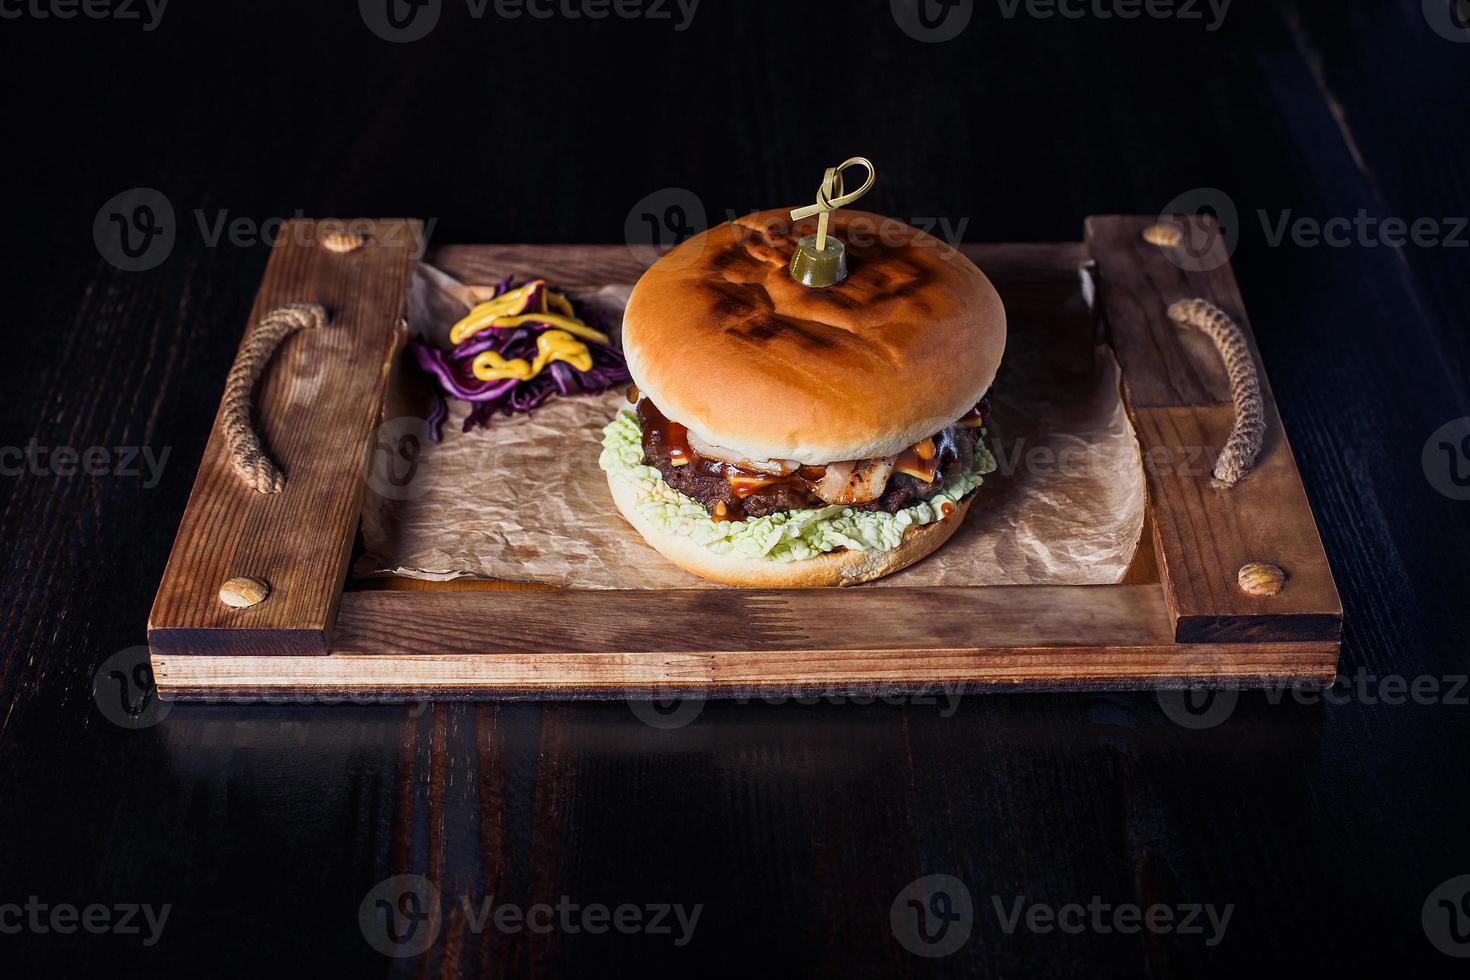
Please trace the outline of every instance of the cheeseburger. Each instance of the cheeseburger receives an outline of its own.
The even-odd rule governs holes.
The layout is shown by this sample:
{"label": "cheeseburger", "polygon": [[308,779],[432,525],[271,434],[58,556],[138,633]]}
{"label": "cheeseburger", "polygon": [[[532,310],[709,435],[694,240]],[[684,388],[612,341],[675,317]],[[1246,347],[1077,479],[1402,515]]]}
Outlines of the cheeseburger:
{"label": "cheeseburger", "polygon": [[926,557],[956,532],[995,461],[982,442],[993,382],[1006,342],[1006,317],[995,288],[978,268],[948,244],[901,222],[845,209],[830,215],[830,233],[845,243],[848,277],[826,289],[803,286],[788,271],[798,240],[815,230],[816,220],[792,222],[785,211],[762,212],[712,228],[673,249],[648,269],[629,296],[622,332],[634,402],[605,429],[601,462],[620,513],[669,561],[710,580],[747,587],[810,587],[854,584],[892,573]]}

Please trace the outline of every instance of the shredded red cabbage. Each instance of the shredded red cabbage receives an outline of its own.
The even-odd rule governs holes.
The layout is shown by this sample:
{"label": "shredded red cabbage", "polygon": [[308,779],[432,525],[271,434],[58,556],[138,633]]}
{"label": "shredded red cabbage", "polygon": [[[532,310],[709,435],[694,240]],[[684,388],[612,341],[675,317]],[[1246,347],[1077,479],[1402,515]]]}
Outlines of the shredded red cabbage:
{"label": "shredded red cabbage", "polygon": [[[489,425],[495,414],[511,415],[517,412],[531,412],[554,393],[565,396],[600,392],[631,381],[622,352],[613,346],[582,338],[592,356],[592,369],[581,372],[563,361],[552,362],[534,378],[524,382],[513,379],[482,381],[474,377],[471,368],[476,355],[491,349],[507,359],[534,360],[537,354],[536,337],[554,325],[531,322],[511,329],[490,328],[473,335],[447,351],[436,348],[417,337],[408,342],[417,365],[436,382],[436,401],[429,420],[431,438],[437,442],[447,411],[444,395],[475,403],[464,423],[463,431]],[[599,317],[588,318],[579,307],[577,316],[607,334],[606,326]],[[512,288],[509,278],[496,285],[495,297]]]}

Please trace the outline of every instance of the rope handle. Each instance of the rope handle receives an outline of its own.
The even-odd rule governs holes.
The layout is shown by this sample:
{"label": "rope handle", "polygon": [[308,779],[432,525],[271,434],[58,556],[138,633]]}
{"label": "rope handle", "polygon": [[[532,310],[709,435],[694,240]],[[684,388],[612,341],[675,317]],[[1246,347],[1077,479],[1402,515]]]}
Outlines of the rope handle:
{"label": "rope handle", "polygon": [[280,343],[299,329],[321,327],[329,321],[325,309],[317,304],[292,304],[275,309],[252,328],[228,375],[223,400],[222,420],[232,467],[242,480],[257,493],[278,494],[285,486],[285,477],[264,451],[252,423],[252,392],[262,372]]}
{"label": "rope handle", "polygon": [[1175,323],[1197,327],[1212,340],[1226,368],[1235,410],[1234,424],[1212,473],[1212,485],[1223,488],[1231,487],[1249,472],[1261,448],[1265,431],[1264,408],[1257,369],[1241,328],[1228,314],[1207,299],[1195,298],[1175,302],[1168,307],[1168,315]]}

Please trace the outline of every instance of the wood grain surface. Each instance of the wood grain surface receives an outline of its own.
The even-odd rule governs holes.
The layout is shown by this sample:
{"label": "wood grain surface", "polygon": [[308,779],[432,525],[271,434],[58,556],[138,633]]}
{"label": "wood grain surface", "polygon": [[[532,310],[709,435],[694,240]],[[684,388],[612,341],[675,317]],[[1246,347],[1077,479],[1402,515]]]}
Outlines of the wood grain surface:
{"label": "wood grain surface", "polygon": [[[300,655],[326,653],[361,507],[372,432],[378,424],[389,372],[405,337],[403,322],[410,267],[421,251],[421,224],[416,220],[296,220],[283,225],[243,335],[273,310],[292,303],[315,303],[327,308],[328,325],[298,333],[283,343],[265,369],[255,391],[253,419],[262,445],[287,476],[279,494],[260,494],[243,484],[231,466],[224,428],[217,414],[149,621],[149,644],[157,651],[221,650],[242,642],[260,650]],[[232,608],[219,601],[220,586],[237,575],[261,579],[271,586],[267,600],[251,608]],[[371,240],[355,251],[340,254],[323,245],[324,236],[343,227],[363,228]]]}
{"label": "wood grain surface", "polygon": [[[170,4],[154,31],[127,19],[15,17],[0,24],[0,121],[8,138],[0,458],[0,903],[171,905],[162,934],[0,932],[0,972],[7,976],[563,976],[624,974],[1063,977],[1460,976],[1464,965],[1432,945],[1422,919],[1431,891],[1470,870],[1464,676],[1470,671],[1470,521],[1422,450],[1439,427],[1470,414],[1470,286],[1464,247],[1299,243],[1295,222],[1395,217],[1441,221],[1470,213],[1464,97],[1470,49],[1434,32],[1419,1],[1233,3],[1218,31],[1197,20],[1050,16],[978,2],[961,37],[925,44],[898,31],[887,3],[703,3],[687,31],[661,20],[476,17],[448,1],[432,34],[414,43],[386,43],[365,27],[358,4],[244,4]],[[615,702],[175,705],[159,718],[146,686],[123,686],[206,445],[221,389],[271,250],[251,229],[302,213],[426,215],[434,241],[616,242],[640,201],[668,187],[693,191],[709,219],[811,199],[823,170],[856,152],[874,159],[881,177],[863,207],[916,220],[942,218],[967,241],[1040,242],[1074,238],[1084,214],[1157,212],[1186,191],[1217,188],[1236,211],[1233,267],[1345,608],[1341,684],[1315,699],[1283,688],[1215,697],[1110,691],[669,702]],[[465,913],[491,894],[498,905],[702,903],[693,936],[498,929]],[[1012,902],[1234,907],[1225,934],[1035,930],[996,915],[995,899]],[[441,932],[422,956],[392,960],[367,943],[358,914],[373,888],[399,873],[425,876],[443,895]],[[889,916],[903,888],[938,873],[965,882],[975,911],[968,938],[947,957],[921,958],[897,940]],[[142,186],[171,202],[173,242],[153,268],[126,272],[100,253],[93,228],[110,197]],[[839,103],[813,115],[793,74],[820,57],[832,66]],[[104,473],[54,465],[51,448],[107,449]]]}
{"label": "wood grain surface", "polygon": [[[1244,316],[1225,237],[1212,216],[1142,216],[1102,215],[1089,217],[1085,223],[1086,246],[1091,257],[1099,262],[1099,303],[1108,327],[1109,338],[1122,366],[1126,397],[1133,408],[1207,405],[1231,402],[1230,390],[1224,367],[1211,341],[1201,331],[1182,329],[1166,315],[1170,301],[1201,296],[1238,316],[1253,352],[1255,339]],[[1182,236],[1178,245],[1163,248],[1144,239],[1143,231],[1154,225],[1173,229]],[[1271,404],[1270,384],[1262,382],[1263,397]]]}
{"label": "wood grain surface", "polygon": [[[1202,682],[1277,684],[1305,678],[1329,681],[1336,667],[1342,610],[1274,403],[1268,403],[1268,444],[1249,479],[1225,494],[1208,486],[1209,468],[1231,420],[1231,408],[1132,409],[1148,469],[1150,538],[1158,580],[1149,585],[1088,588],[836,590],[803,593],[589,592],[567,589],[556,595],[366,596],[349,600],[345,629],[325,646],[294,652],[333,658],[315,665],[281,659],[273,673],[269,656],[294,653],[277,635],[260,629],[150,629],[153,670],[161,695],[175,699],[267,691],[290,694],[367,689],[388,697],[533,695],[622,696],[663,684],[687,696],[726,696],[748,690],[792,690],[822,694],[864,690],[901,695],[938,683],[1019,688],[1156,686],[1192,678]],[[1216,228],[1187,217],[1175,219],[1214,275],[1175,271],[1168,249],[1135,247],[1153,217],[1088,218],[1086,250],[1072,244],[967,246],[967,254],[993,276],[1014,329],[1070,313],[1081,323],[1077,343],[1092,343],[1080,313],[1089,306],[1083,277],[1098,281],[1105,333],[1121,354],[1124,390],[1170,386],[1150,373],[1208,374],[1185,362],[1218,356],[1192,350],[1183,331],[1159,329],[1157,312],[1181,297],[1208,292],[1239,299]],[[468,246],[441,248],[430,258],[466,283],[542,276],[590,290],[636,277],[646,258],[627,246]],[[1290,586],[1271,598],[1245,595],[1235,581],[1240,567],[1267,557],[1289,569]],[[189,503],[191,513],[218,515],[239,506],[238,487],[201,479]],[[303,497],[269,504],[316,534],[350,534],[338,525],[317,525]],[[1219,648],[1195,656],[1191,642],[1272,644],[1271,651]],[[188,561],[203,545],[181,532],[173,562]],[[156,607],[177,605],[178,576],[166,576]],[[381,402],[383,369],[376,365],[370,384]],[[219,604],[208,597],[205,622],[219,619]],[[262,418],[282,410],[279,402],[261,406]],[[244,625],[256,609],[225,617]],[[502,634],[507,622],[521,624],[512,638]],[[275,290],[269,269],[263,292]]]}
{"label": "wood grain surface", "polygon": [[[1331,680],[1338,646],[1332,642],[1178,644],[1158,585],[877,590],[859,601],[847,590],[722,590],[411,593],[383,591],[346,594],[331,656],[155,655],[154,672],[160,692],[170,697],[251,699],[265,697],[363,693],[401,701],[422,697],[682,697],[906,695],[930,690],[1167,688],[1205,682],[1224,687]],[[426,624],[405,632],[405,621]]]}
{"label": "wood grain surface", "polygon": [[[1214,217],[1169,215],[1165,217],[1095,216],[1086,221],[1087,247],[1096,267],[1098,304],[1109,341],[1119,360],[1125,401],[1137,431],[1147,480],[1155,550],[1177,640],[1182,643],[1253,640],[1334,640],[1340,637],[1342,610],[1328,563],[1231,265],[1225,237]],[[1166,312],[1173,302],[1203,297],[1227,312],[1240,327],[1255,360],[1264,405],[1265,433],[1261,449],[1249,473],[1232,488],[1213,487],[1210,477],[1235,415],[1220,355],[1202,331],[1172,323]],[[1251,562],[1269,562],[1287,571],[1287,585],[1278,595],[1251,597],[1237,586],[1238,569]],[[1181,236],[1177,245],[1161,247],[1144,239],[1150,226],[1174,228]]]}
{"label": "wood grain surface", "polygon": [[[1259,639],[1287,640],[1337,640],[1342,630],[1342,610],[1333,579],[1297,469],[1274,411],[1266,442],[1250,473],[1232,488],[1213,487],[1209,477],[1220,446],[1224,445],[1234,420],[1234,406],[1226,406],[1136,409],[1134,415],[1149,485],[1155,550],[1177,640],[1188,643]],[[1262,597],[1247,595],[1237,584],[1238,571],[1250,562],[1270,562],[1287,573],[1286,584],[1279,594]]]}

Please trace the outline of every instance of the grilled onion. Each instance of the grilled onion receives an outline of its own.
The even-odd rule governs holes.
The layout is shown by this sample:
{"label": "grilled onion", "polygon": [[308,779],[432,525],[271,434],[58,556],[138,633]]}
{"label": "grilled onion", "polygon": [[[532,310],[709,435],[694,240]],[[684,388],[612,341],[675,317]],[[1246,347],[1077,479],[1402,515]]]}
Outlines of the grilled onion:
{"label": "grilled onion", "polygon": [[707,442],[690,429],[687,434],[689,445],[699,456],[732,464],[740,469],[778,476],[787,476],[796,470],[800,464],[790,460],[752,460],[735,451],[723,448]]}

